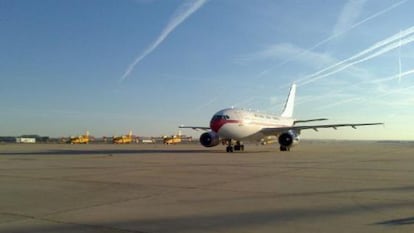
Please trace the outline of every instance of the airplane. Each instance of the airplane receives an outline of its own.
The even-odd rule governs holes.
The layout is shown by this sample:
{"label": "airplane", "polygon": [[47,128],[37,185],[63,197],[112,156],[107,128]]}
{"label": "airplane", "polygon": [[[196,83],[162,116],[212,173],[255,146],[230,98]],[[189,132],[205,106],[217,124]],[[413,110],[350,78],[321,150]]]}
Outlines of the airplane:
{"label": "airplane", "polygon": [[[339,124],[299,125],[303,123],[328,120],[325,118],[302,120],[297,120],[293,118],[293,114],[296,91],[296,84],[292,84],[286,101],[284,107],[280,116],[250,111],[238,108],[227,108],[219,111],[213,115],[209,127],[189,126],[179,126],[179,128],[190,128],[196,130],[201,130],[208,131],[201,135],[199,141],[205,147],[214,147],[222,143],[227,145],[226,152],[240,151],[244,151],[244,146],[242,141],[252,141],[259,142],[270,136],[275,136],[280,146],[280,151],[290,151],[291,148],[299,143],[299,136],[302,130],[312,129],[316,131],[320,128],[331,128],[336,129],[340,127],[351,127],[355,129],[358,126],[383,125],[383,123],[363,123],[353,124],[353,123]],[[235,145],[232,144],[235,140]]]}
{"label": "airplane", "polygon": [[88,144],[90,140],[89,131],[88,132],[87,130],[85,135],[75,136],[77,137],[72,137],[70,138],[68,143],[73,144]]}
{"label": "airplane", "polygon": [[113,143],[116,144],[128,144],[132,143],[134,136],[133,138],[132,131],[129,131],[128,135],[125,135],[117,137],[113,137]]}
{"label": "airplane", "polygon": [[176,144],[177,144],[181,143],[185,141],[187,142],[192,141],[192,137],[188,137],[184,135],[181,134],[181,130],[180,129],[176,135],[168,136],[164,136],[163,139],[163,143],[167,145]]}
{"label": "airplane", "polygon": [[163,144],[169,145],[173,144],[177,144],[182,142],[181,131],[178,131],[177,135],[168,136],[164,136],[163,139]]}

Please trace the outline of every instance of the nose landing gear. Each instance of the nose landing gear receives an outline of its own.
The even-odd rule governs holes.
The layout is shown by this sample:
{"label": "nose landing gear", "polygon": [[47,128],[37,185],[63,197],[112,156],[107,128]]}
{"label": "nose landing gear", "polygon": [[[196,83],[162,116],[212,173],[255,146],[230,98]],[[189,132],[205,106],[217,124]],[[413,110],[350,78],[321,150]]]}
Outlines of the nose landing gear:
{"label": "nose landing gear", "polygon": [[244,145],[239,141],[236,142],[236,145],[233,146],[232,144],[232,140],[231,139],[227,140],[227,142],[228,147],[227,145],[226,149],[226,152],[240,151],[244,151]]}
{"label": "nose landing gear", "polygon": [[280,147],[280,151],[290,151],[290,147],[285,146],[281,145]]}

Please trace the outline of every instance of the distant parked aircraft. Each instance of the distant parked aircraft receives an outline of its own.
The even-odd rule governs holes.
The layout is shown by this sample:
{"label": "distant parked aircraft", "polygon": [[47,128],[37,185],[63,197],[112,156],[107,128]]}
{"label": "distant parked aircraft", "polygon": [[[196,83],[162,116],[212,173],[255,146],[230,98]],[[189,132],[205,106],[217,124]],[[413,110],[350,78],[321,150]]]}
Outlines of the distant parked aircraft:
{"label": "distant parked aircraft", "polygon": [[163,137],[163,143],[168,145],[172,144],[176,144],[180,143],[184,141],[192,141],[192,137],[187,137],[181,134],[181,131],[178,131],[178,133],[176,135],[168,136]]}
{"label": "distant parked aircraft", "polygon": [[71,137],[69,141],[70,144],[88,144],[90,140],[89,134],[89,130],[88,132],[87,130],[85,135],[75,136],[77,137]]}
{"label": "distant parked aircraft", "polygon": [[132,131],[131,132],[130,130],[128,135],[118,136],[120,137],[114,137],[113,139],[113,143],[116,144],[127,144],[132,143],[133,140]]}

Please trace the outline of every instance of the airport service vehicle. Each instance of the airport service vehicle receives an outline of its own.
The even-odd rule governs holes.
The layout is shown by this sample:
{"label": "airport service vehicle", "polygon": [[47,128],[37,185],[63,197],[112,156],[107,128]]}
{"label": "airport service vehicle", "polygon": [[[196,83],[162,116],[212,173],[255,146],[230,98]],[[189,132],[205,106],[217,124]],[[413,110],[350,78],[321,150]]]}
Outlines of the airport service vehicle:
{"label": "airport service vehicle", "polygon": [[210,127],[186,126],[181,126],[178,128],[191,128],[197,130],[203,130],[207,131],[200,136],[200,143],[206,147],[212,147],[220,144],[224,140],[227,152],[240,151],[244,151],[244,146],[241,141],[247,141],[262,142],[271,136],[276,137],[280,147],[280,151],[288,151],[294,146],[299,143],[299,136],[302,130],[312,129],[316,131],[320,128],[331,128],[336,129],[340,127],[349,127],[356,128],[357,126],[380,125],[384,123],[333,124],[299,125],[303,123],[328,120],[326,118],[303,120],[297,120],[293,118],[293,114],[296,89],[296,84],[293,84],[290,89],[288,97],[285,103],[284,108],[280,116],[255,112],[237,108],[229,108],[221,110],[214,114],[210,122]]}
{"label": "airport service vehicle", "polygon": [[76,137],[71,137],[69,141],[70,144],[88,144],[90,139],[89,138],[89,130],[88,132],[87,130],[85,135],[81,135]]}
{"label": "airport service vehicle", "polygon": [[133,138],[132,134],[132,130],[131,132],[130,130],[128,135],[118,136],[120,137],[114,137],[113,139],[113,143],[116,144],[128,144],[132,143]]}

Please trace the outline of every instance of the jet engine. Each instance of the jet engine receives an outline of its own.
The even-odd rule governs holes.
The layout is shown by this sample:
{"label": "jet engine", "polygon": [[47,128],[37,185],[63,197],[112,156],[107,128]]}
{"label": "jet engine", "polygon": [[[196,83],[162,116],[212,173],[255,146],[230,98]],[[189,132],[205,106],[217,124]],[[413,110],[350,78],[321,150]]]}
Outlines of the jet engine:
{"label": "jet engine", "polygon": [[217,146],[220,142],[219,135],[214,132],[210,131],[211,132],[206,132],[201,135],[199,140],[201,144],[205,147],[210,147]]}
{"label": "jet engine", "polygon": [[283,133],[279,136],[278,141],[280,145],[280,150],[283,151],[289,151],[290,149],[290,148],[299,143],[299,138],[297,133],[291,130],[290,131]]}

